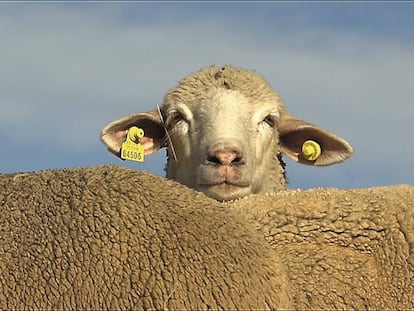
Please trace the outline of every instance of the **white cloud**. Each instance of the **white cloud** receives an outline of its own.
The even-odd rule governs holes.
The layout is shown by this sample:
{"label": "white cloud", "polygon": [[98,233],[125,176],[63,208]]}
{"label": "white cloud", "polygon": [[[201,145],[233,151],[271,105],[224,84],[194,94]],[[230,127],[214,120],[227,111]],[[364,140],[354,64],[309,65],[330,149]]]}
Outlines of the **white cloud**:
{"label": "white cloud", "polygon": [[[8,145],[38,141],[39,146],[53,145],[66,150],[82,150],[93,147],[92,152],[105,152],[104,148],[96,149],[99,131],[108,122],[123,115],[150,109],[162,100],[163,94],[181,78],[202,66],[229,63],[255,69],[266,77],[284,99],[288,109],[307,120],[347,138],[355,148],[355,158],[339,166],[320,170],[289,164],[295,183],[306,186],[310,175],[320,185],[324,179],[332,185],[360,184],[356,178],[363,168],[368,168],[363,184],[392,175],[391,182],[398,179],[398,174],[407,174],[406,167],[413,164],[414,145],[406,141],[412,131],[414,89],[412,88],[414,67],[412,42],[400,43],[363,33],[313,27],[289,29],[277,28],[261,28],[260,20],[248,21],[247,27],[239,18],[211,11],[193,17],[174,11],[167,22],[162,22],[164,12],[159,13],[156,24],[131,17],[124,23],[125,10],[102,6],[83,10],[79,7],[49,6],[42,9],[24,9],[3,10],[0,21],[0,110],[0,130]],[[307,174],[306,182],[299,180],[302,173]],[[383,174],[373,175],[376,170],[382,170]],[[345,183],[340,176],[347,176]],[[257,26],[248,28],[249,23]],[[158,173],[159,169],[149,168]]]}

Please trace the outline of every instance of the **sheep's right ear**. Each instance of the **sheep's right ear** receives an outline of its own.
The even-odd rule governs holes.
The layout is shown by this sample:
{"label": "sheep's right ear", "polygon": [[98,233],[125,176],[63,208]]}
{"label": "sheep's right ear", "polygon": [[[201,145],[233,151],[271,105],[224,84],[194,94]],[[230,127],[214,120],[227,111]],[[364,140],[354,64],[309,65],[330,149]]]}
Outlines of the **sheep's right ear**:
{"label": "sheep's right ear", "polygon": [[165,131],[157,109],[149,112],[140,113],[127,116],[114,121],[108,124],[101,132],[101,141],[107,146],[108,150],[120,158],[120,155],[122,144],[126,139],[128,129],[134,126],[144,129],[144,137],[140,138],[140,143],[144,146],[145,155],[151,154],[157,151],[161,148],[165,147]]}

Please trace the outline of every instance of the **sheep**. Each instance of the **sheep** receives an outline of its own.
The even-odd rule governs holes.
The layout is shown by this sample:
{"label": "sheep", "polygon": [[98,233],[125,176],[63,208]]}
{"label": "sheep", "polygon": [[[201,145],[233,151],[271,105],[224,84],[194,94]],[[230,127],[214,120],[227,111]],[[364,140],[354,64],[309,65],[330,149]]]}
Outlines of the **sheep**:
{"label": "sheep", "polygon": [[[135,114],[118,119],[105,126],[101,132],[101,139],[109,151],[120,157],[122,144],[126,140],[129,129],[135,126],[144,130],[144,136],[139,138],[145,155],[151,154],[163,147],[167,147],[166,177],[177,181],[191,188],[198,190],[219,201],[233,200],[250,194],[274,192],[286,188],[285,165],[282,159],[282,153],[300,163],[317,166],[338,163],[350,157],[353,152],[351,145],[343,139],[314,125],[297,118],[286,110],[279,95],[269,85],[264,78],[254,72],[229,65],[220,67],[212,66],[191,74],[182,80],[165,95],[162,106],[149,112]],[[320,153],[311,153],[312,157],[302,152],[302,147],[309,139],[321,148]]]}
{"label": "sheep", "polygon": [[143,172],[112,166],[65,169],[19,174],[0,174],[0,309],[237,309],[258,309],[291,308],[287,276],[279,258],[260,233],[247,226],[247,222],[237,212],[218,206],[216,201],[167,179]]}
{"label": "sheep", "polygon": [[414,309],[414,186],[404,185],[348,190],[333,189],[283,190],[273,194],[258,194],[222,203],[172,181],[151,174],[113,166],[0,175],[0,204],[2,213],[0,217],[0,309],[71,309],[226,308],[363,309]]}
{"label": "sheep", "polygon": [[414,186],[398,185],[363,189],[341,190],[335,189],[287,190],[274,194],[249,196],[228,204],[227,206],[245,216],[252,225],[265,236],[274,249],[280,254],[288,273],[294,309],[414,309]]}

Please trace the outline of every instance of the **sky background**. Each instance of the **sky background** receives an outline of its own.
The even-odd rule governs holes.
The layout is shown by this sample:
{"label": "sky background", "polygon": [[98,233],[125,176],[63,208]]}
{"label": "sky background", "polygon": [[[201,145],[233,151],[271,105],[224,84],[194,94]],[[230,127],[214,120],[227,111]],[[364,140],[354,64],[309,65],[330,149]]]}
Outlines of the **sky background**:
{"label": "sky background", "polygon": [[354,149],[354,155],[344,163],[322,168],[303,166],[287,159],[288,188],[338,187],[352,188],[405,183],[414,184],[414,2],[345,2],[174,2],[164,3],[139,2],[133,3],[0,3],[0,173],[20,172],[114,164],[164,175],[165,150],[147,158],[143,164],[123,161],[109,153],[99,139],[100,130],[111,121],[128,114],[150,110],[162,103],[163,95],[186,75],[204,66],[230,64],[255,70],[264,76],[283,99],[286,107],[298,117],[331,131],[349,141]]}

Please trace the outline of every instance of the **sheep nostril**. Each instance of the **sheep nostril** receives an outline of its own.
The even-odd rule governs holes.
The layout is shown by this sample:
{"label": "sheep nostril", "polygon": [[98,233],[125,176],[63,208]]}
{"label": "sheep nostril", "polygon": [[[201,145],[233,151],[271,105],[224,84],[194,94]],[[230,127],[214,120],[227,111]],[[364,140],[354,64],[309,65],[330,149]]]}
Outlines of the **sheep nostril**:
{"label": "sheep nostril", "polygon": [[234,158],[231,162],[231,164],[241,164],[242,162],[242,157],[240,156],[238,156]]}
{"label": "sheep nostril", "polygon": [[207,162],[210,163],[217,164],[221,164],[221,161],[218,159],[219,158],[213,155],[209,155],[207,158]]}

